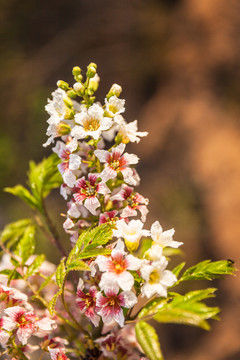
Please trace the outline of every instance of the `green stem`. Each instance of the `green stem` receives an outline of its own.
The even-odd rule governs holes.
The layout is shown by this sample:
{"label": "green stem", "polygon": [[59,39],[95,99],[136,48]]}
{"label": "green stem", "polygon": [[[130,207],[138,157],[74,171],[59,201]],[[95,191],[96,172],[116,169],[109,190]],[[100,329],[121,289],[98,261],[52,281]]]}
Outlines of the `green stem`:
{"label": "green stem", "polygon": [[42,208],[43,210],[41,214],[44,220],[44,224],[41,220],[38,215],[35,214],[35,220],[45,235],[51,242],[53,244],[57,247],[62,256],[67,256],[65,250],[62,245],[59,239],[59,236],[55,227],[52,223],[52,222],[46,208],[44,201],[42,201]]}

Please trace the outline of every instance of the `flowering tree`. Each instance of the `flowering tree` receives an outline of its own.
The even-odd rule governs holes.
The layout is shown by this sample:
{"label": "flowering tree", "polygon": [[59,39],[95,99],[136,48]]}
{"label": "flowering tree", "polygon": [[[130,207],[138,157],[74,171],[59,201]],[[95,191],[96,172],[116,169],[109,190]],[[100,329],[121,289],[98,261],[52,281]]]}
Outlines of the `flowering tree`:
{"label": "flowering tree", "polygon": [[[139,157],[124,150],[129,142],[137,142],[148,133],[138,131],[137,120],[127,123],[122,115],[125,110],[125,100],[120,98],[122,88],[115,83],[106,96],[104,106],[94,100],[99,81],[95,63],[90,63],[87,69],[85,82],[78,66],[73,68],[74,84],[72,88],[65,82],[61,80],[45,108],[49,115],[47,133],[48,138],[44,146],[54,143],[53,154],[38,164],[31,162],[28,174],[28,189],[20,185],[5,190],[25,201],[33,209],[33,219],[22,219],[6,226],[1,233],[0,296],[0,342],[2,354],[12,360],[30,359],[33,351],[40,351],[39,359],[65,360],[69,359],[130,360],[140,359],[159,360],[163,358],[157,334],[150,320],[162,323],[178,323],[209,329],[208,319],[216,318],[220,308],[207,306],[203,300],[214,296],[215,287],[179,294],[175,288],[179,283],[190,280],[212,279],[234,272],[232,261],[226,260],[212,262],[208,259],[186,270],[184,262],[169,271],[168,264],[172,256],[179,253],[180,242],[173,240],[174,229],[164,231],[158,221],[154,222],[149,230],[144,228],[147,214],[148,200],[134,189],[140,183],[139,175],[134,167],[139,161]],[[71,250],[68,254],[48,214],[45,199],[53,188],[60,188],[60,193],[68,203],[63,226],[71,244]],[[59,251],[60,261],[58,267],[47,261],[44,254],[35,255],[36,231],[53,243]],[[32,343],[33,336],[39,338],[37,342]]]}

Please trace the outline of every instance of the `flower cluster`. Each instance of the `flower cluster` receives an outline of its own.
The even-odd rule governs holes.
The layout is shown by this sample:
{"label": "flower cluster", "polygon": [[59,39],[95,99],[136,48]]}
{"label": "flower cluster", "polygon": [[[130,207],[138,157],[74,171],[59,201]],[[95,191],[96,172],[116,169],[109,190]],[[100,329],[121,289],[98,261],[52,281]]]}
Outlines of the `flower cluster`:
{"label": "flower cluster", "polygon": [[[77,81],[71,89],[65,82],[58,82],[59,88],[53,92],[46,109],[50,116],[47,134],[49,138],[44,146],[49,145],[55,138],[59,138],[53,150],[59,157],[61,162],[58,166],[63,178],[61,193],[68,202],[68,209],[64,226],[65,231],[71,235],[71,242],[75,243],[84,228],[94,225],[108,223],[113,226],[113,242],[109,245],[112,250],[110,256],[98,255],[92,264],[92,275],[84,285],[84,276],[79,281],[76,301],[81,313],[85,314],[95,326],[99,326],[100,321],[104,324],[117,323],[120,327],[124,326],[127,309],[131,309],[137,304],[139,293],[149,299],[155,295],[163,297],[167,297],[167,288],[173,285],[177,280],[175,275],[167,269],[168,262],[162,253],[165,247],[177,247],[182,244],[172,240],[174,229],[163,232],[158,220],[153,224],[150,230],[145,230],[144,225],[148,211],[148,200],[136,191],[133,186],[139,185],[140,178],[134,166],[139,162],[139,156],[125,152],[126,144],[130,142],[139,142],[141,137],[146,136],[148,132],[139,132],[137,126],[137,120],[127,123],[123,116],[125,109],[125,100],[120,98],[121,87],[115,83],[111,88],[104,101],[104,105],[94,102],[93,92],[91,81],[97,87],[99,80],[95,64],[90,64],[88,70],[89,76],[85,84],[81,81],[80,68],[74,68],[73,73]],[[151,245],[146,252],[139,257],[137,253],[141,238],[151,237],[152,241]],[[134,284],[137,276],[141,280],[137,290]],[[81,105],[75,100],[77,96],[82,98]],[[100,281],[95,285],[96,276]]]}
{"label": "flower cluster", "polygon": [[[185,264],[181,263],[170,272],[168,265],[171,255],[181,252],[177,249],[183,243],[173,240],[174,228],[164,232],[158,220],[147,229],[148,200],[135,190],[141,180],[134,166],[140,161],[137,155],[126,152],[126,145],[131,142],[138,142],[148,134],[138,130],[137,120],[128,123],[124,118],[125,100],[120,98],[122,88],[116,84],[112,85],[102,104],[94,99],[99,83],[96,64],[92,63],[87,67],[85,82],[80,67],[73,67],[74,86],[62,81],[57,82],[58,88],[53,93],[45,108],[49,115],[47,133],[48,138],[44,146],[54,144],[52,154],[40,164],[31,163],[28,178],[30,191],[20,185],[5,190],[23,199],[34,211],[34,219],[23,219],[7,225],[0,236],[0,246],[4,253],[0,261],[0,355],[12,360],[28,360],[32,351],[38,350],[39,359],[64,360],[76,359],[85,360],[148,360],[144,354],[151,360],[163,359],[156,331],[147,321],[152,318],[157,321],[180,323],[208,328],[207,319],[216,317],[220,309],[207,307],[201,300],[214,296],[214,288],[190,292],[184,296],[167,290],[183,281],[197,279],[213,279],[223,274],[230,274],[235,270],[230,261],[203,262],[179,275]],[[51,190],[60,186],[60,193],[67,202],[63,226],[71,250],[68,254],[50,217],[44,200]],[[46,261],[44,254],[34,255],[36,242],[35,235],[36,228],[60,251],[61,257],[58,266]],[[41,339],[34,346],[32,340],[34,336]]]}
{"label": "flower cluster", "polygon": [[7,348],[17,346],[27,358],[32,351],[38,349],[38,346],[27,345],[29,338],[33,335],[39,337],[43,337],[53,332],[56,327],[56,322],[48,316],[42,316],[42,311],[36,312],[28,301],[27,296],[15,288],[11,288],[0,284],[1,313],[0,324],[0,345]]}

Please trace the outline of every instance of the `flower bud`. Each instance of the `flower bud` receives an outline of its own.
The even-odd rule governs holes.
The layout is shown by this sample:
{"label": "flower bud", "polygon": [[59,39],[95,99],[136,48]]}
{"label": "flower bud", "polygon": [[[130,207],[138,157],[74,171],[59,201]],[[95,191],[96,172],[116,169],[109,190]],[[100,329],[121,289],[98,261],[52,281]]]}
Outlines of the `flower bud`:
{"label": "flower bud", "polygon": [[80,96],[84,94],[85,88],[83,84],[79,82],[76,82],[73,86],[74,89],[78,96],[79,94]]}
{"label": "flower bud", "polygon": [[121,86],[117,84],[113,84],[109,91],[107,95],[107,99],[108,99],[113,96],[115,95],[115,96],[119,97],[122,91],[122,87]]}
{"label": "flower bud", "polygon": [[63,90],[66,91],[69,89],[69,84],[66,82],[62,80],[60,80],[57,82],[57,86]]}
{"label": "flower bud", "polygon": [[95,63],[90,63],[87,68],[87,74],[86,74],[88,78],[92,78],[96,75],[96,71],[97,67]]}
{"label": "flower bud", "polygon": [[58,128],[58,134],[61,136],[67,135],[71,132],[71,128],[68,124],[64,123],[59,123]]}
{"label": "flower bud", "polygon": [[80,67],[76,66],[75,66],[72,71],[73,77],[74,75],[75,80],[80,82],[82,79],[83,78],[81,74],[81,70]]}
{"label": "flower bud", "polygon": [[90,79],[88,89],[91,89],[89,90],[93,91],[93,93],[97,91],[99,85],[100,77],[99,78],[98,74],[94,74],[96,75],[94,77]]}
{"label": "flower bud", "polygon": [[74,66],[72,72],[73,76],[77,76],[81,75],[81,68],[79,66],[75,66],[75,68]]}
{"label": "flower bud", "polygon": [[139,246],[140,238],[133,240],[135,241],[131,241],[128,239],[124,238],[125,244],[127,248],[130,252],[136,251],[137,250]]}
{"label": "flower bud", "polygon": [[67,91],[67,95],[71,98],[76,98],[77,96],[76,92],[72,89],[71,89]]}

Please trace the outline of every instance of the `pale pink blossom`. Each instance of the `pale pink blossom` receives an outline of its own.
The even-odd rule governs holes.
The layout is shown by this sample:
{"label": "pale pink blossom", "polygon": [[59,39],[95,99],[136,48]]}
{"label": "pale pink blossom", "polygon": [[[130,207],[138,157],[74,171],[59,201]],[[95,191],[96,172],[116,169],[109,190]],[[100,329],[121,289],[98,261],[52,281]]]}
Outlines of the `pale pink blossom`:
{"label": "pale pink blossom", "polygon": [[139,269],[142,264],[142,260],[137,258],[130,254],[126,255],[126,253],[124,250],[124,244],[122,240],[118,240],[117,244],[111,253],[111,257],[108,257],[101,255],[98,256],[95,261],[98,266],[100,271],[103,272],[100,284],[99,283],[100,288],[106,290],[110,282],[116,283],[122,290],[129,291],[133,287],[134,283],[134,278],[132,274],[127,270],[135,271]]}
{"label": "pale pink blossom", "polygon": [[34,335],[40,337],[46,336],[46,335],[50,333],[57,328],[57,326],[54,320],[51,319],[47,316],[46,316],[41,319],[36,321],[35,326],[35,331]]}
{"label": "pale pink blossom", "polygon": [[98,326],[99,325],[100,317],[95,313],[100,309],[96,306],[96,302],[97,288],[94,286],[90,287],[89,291],[87,293],[83,292],[84,285],[83,284],[83,280],[81,279],[80,278],[77,290],[77,296],[76,300],[77,304],[79,307],[81,312],[85,314],[92,322],[94,326]]}
{"label": "pale pink blossom", "polygon": [[110,191],[104,182],[100,182],[97,180],[99,176],[100,175],[96,174],[89,173],[88,178],[88,180],[85,179],[85,176],[77,180],[73,196],[76,202],[80,204],[82,204],[94,215],[96,215],[96,210],[100,205],[99,199],[98,199],[97,195],[100,194],[107,195]]}
{"label": "pale pink blossom", "polygon": [[70,359],[66,356],[65,351],[63,347],[52,348],[48,347],[48,350],[50,354],[51,358],[51,360],[68,360]]}
{"label": "pale pink blossom", "polygon": [[131,343],[130,344],[128,340],[128,336],[124,337],[115,333],[112,333],[108,335],[95,340],[95,342],[99,344],[100,348],[103,353],[103,355],[109,359],[116,360],[122,359],[135,360],[139,360],[139,356],[135,353]]}
{"label": "pale pink blossom", "polygon": [[102,162],[103,162],[105,167],[100,176],[104,182],[109,181],[107,180],[116,178],[118,173],[122,173],[125,182],[131,185],[136,185],[136,181],[133,176],[133,170],[129,165],[137,164],[139,159],[136,155],[127,153],[123,154],[125,148],[125,144],[121,143],[122,144],[115,146],[117,147],[112,148],[111,152],[104,150],[95,150],[94,153],[98,158]]}
{"label": "pale pink blossom", "polygon": [[97,295],[96,304],[100,309],[97,313],[101,316],[104,323],[109,323],[114,319],[122,328],[124,325],[124,319],[123,308],[132,308],[137,302],[136,296],[133,292],[129,291],[124,291],[119,293],[119,287],[113,284],[106,289],[105,290],[105,297],[100,291]]}

